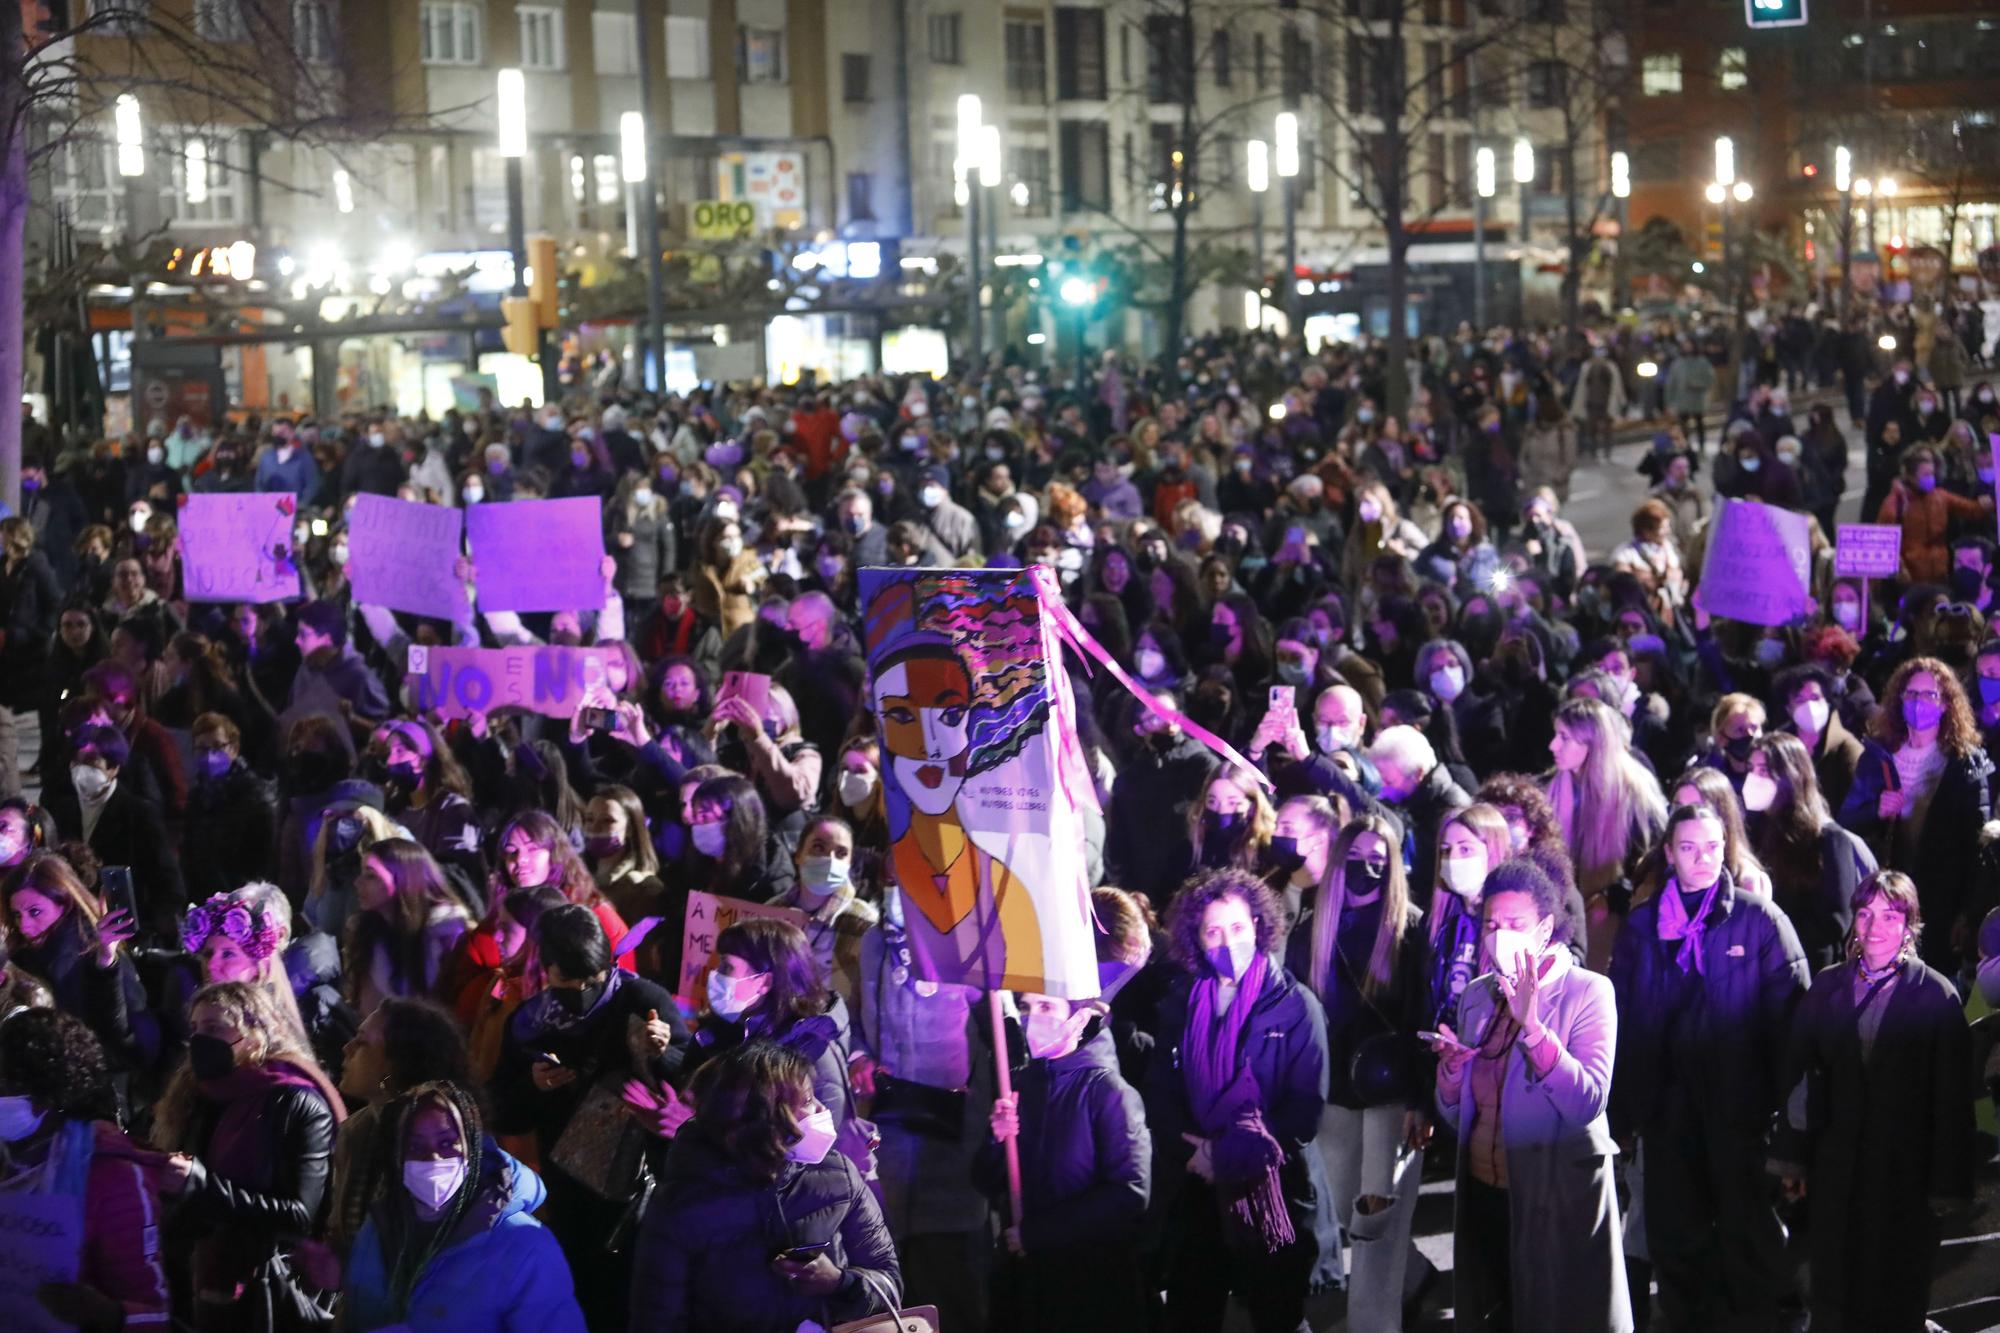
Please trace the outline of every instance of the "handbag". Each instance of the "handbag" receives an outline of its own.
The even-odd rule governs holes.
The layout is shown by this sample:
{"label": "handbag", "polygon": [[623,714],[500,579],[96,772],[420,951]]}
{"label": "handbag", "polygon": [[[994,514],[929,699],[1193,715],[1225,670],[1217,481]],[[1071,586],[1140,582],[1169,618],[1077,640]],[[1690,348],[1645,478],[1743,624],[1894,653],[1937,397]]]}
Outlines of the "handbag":
{"label": "handbag", "polygon": [[956,1143],[963,1139],[967,1093],[964,1089],[945,1089],[878,1071],[876,1077],[876,1093],[870,1117],[877,1122],[888,1122],[925,1137]]}
{"label": "handbag", "polygon": [[938,1312],[934,1306],[898,1308],[891,1292],[885,1289],[875,1275],[865,1272],[858,1273],[873,1295],[887,1307],[886,1312],[873,1314],[832,1326],[827,1333],[939,1333],[940,1327]]}
{"label": "handbag", "polygon": [[609,1078],[594,1083],[565,1126],[548,1157],[552,1164],[608,1202],[627,1203],[641,1186],[646,1134],[632,1119],[619,1087]]}
{"label": "handbag", "polygon": [[1407,1098],[1413,1084],[1410,1043],[1394,1022],[1374,1002],[1354,974],[1344,955],[1336,947],[1333,957],[1366,1007],[1391,1030],[1368,1035],[1357,1044],[1350,1058],[1348,1073],[1351,1086],[1365,1107],[1390,1105]]}

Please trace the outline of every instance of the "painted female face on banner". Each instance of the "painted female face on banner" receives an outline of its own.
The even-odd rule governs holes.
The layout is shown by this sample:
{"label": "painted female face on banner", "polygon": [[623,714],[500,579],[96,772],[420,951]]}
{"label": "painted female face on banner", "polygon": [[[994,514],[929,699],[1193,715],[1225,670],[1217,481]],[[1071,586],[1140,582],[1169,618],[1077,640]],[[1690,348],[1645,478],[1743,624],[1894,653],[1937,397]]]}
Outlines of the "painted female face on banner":
{"label": "painted female face on banner", "polygon": [[919,812],[936,817],[951,809],[964,778],[972,684],[967,670],[955,658],[920,656],[895,663],[880,674],[875,683],[875,701],[881,725],[883,748],[900,788]]}

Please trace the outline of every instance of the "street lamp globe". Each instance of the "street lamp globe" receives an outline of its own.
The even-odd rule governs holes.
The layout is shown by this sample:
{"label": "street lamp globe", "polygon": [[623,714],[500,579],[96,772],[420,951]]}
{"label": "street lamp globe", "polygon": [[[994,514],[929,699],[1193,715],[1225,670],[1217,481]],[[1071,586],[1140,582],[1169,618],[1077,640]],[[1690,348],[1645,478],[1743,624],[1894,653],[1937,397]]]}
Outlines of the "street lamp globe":
{"label": "street lamp globe", "polygon": [[1077,276],[1064,279],[1059,289],[1059,296],[1063,303],[1075,307],[1082,307],[1091,303],[1095,294],[1093,284]]}
{"label": "street lamp globe", "polygon": [[1735,200],[1740,203],[1749,202],[1753,196],[1753,189],[1749,182],[1740,180],[1733,186],[1732,194]]}
{"label": "street lamp globe", "polygon": [[1722,204],[1727,197],[1727,192],[1723,184],[1719,182],[1712,182],[1706,187],[1705,194],[1708,201],[1713,204]]}

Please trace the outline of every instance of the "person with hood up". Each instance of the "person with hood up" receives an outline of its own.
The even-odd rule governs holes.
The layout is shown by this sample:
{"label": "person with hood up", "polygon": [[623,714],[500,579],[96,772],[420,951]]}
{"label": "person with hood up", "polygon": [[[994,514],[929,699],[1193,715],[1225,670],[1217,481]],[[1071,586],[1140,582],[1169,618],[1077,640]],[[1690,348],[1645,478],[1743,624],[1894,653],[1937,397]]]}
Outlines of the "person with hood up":
{"label": "person with hood up", "polygon": [[474,1328],[512,1333],[582,1333],[586,1327],[567,1263],[554,1237],[532,1216],[547,1196],[538,1174],[501,1149],[484,1131],[476,1100],[467,1089],[448,1081],[417,1086],[393,1105],[396,1119],[387,1142],[401,1170],[368,1212],[343,1280],[343,1324],[352,1333],[391,1328],[398,1333],[449,1333]]}
{"label": "person with hood up", "polygon": [[1023,1211],[1001,1232],[1005,1251],[994,1300],[999,1326],[1064,1332],[1143,1327],[1146,1322],[1137,1259],[1139,1224],[1150,1198],[1152,1142],[1139,1096],[1120,1075],[1117,1054],[1102,1004],[1028,993],[1018,996],[1028,1062],[1015,1076],[1013,1093],[991,1107],[992,1140],[975,1161],[975,1176],[984,1192],[1005,1207],[1008,1193],[1004,1146],[1009,1139],[1019,1142]]}
{"label": "person with hood up", "polygon": [[1729,426],[1728,449],[1716,469],[1716,493],[1718,498],[1753,499],[1793,510],[1802,509],[1804,494],[1796,472],[1779,459],[1772,448],[1752,425],[1741,420]]}
{"label": "person with hood up", "polygon": [[945,550],[954,562],[981,550],[981,535],[978,521],[974,514],[957,503],[950,496],[950,471],[938,463],[923,469],[918,478],[918,501],[923,510],[923,521],[930,534]]}
{"label": "person with hood up", "polygon": [[896,1252],[875,1197],[852,1162],[834,1149],[834,1113],[815,1098],[812,1065],[803,1055],[777,1044],[756,1040],[705,1065],[694,1081],[695,1116],[677,1134],[634,1246],[631,1333],[752,1333],[838,1325],[898,1303],[902,1285]]}
{"label": "person with hood up", "polygon": [[1951,557],[1948,538],[1953,522],[1990,520],[1995,502],[1989,493],[1975,501],[1938,487],[1938,461],[1935,452],[1927,446],[1909,451],[1903,462],[1903,476],[1893,483],[1875,519],[1876,523],[1902,528],[1900,580],[1906,584],[1937,584],[1947,582]]}

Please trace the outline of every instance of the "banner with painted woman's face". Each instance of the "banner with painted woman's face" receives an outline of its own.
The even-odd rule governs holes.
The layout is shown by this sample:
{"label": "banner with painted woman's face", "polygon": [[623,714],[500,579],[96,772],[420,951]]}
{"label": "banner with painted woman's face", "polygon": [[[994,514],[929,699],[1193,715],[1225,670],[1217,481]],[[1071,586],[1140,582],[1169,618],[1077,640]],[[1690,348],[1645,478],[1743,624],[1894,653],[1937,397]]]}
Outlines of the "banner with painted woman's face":
{"label": "banner with painted woman's face", "polygon": [[1045,570],[865,569],[860,574],[871,697],[878,725],[891,842],[889,864],[901,898],[915,973],[924,980],[1086,999],[1099,993],[1078,802],[1096,802],[1074,726],[1074,708],[1053,619],[1043,614],[1043,598],[1060,596]]}

